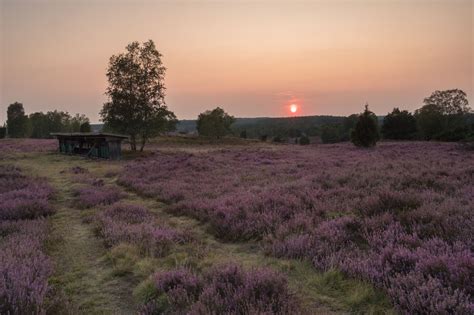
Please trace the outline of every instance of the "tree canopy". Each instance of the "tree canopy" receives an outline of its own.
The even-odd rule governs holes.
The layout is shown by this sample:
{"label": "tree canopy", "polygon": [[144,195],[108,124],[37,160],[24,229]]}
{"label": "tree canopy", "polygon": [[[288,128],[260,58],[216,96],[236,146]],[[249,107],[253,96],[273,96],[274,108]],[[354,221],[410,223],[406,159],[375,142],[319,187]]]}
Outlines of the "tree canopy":
{"label": "tree canopy", "polygon": [[459,89],[450,89],[452,90],[435,91],[428,97],[424,99],[424,105],[433,107],[439,112],[444,115],[461,114],[468,113],[470,110],[468,102],[466,93]]}
{"label": "tree canopy", "polygon": [[424,99],[424,106],[414,112],[422,136],[425,140],[429,140],[433,139],[454,141],[462,139],[469,131],[469,127],[467,123],[467,117],[471,111],[467,98],[466,93],[458,89],[452,89],[454,90],[435,91],[428,97]]}
{"label": "tree canopy", "polygon": [[153,41],[150,40],[142,44],[134,41],[126,47],[126,52],[110,57],[107,75],[109,85],[106,91],[109,101],[105,103],[100,113],[102,119],[107,126],[113,130],[130,136],[131,150],[137,150],[136,144],[137,140],[141,141],[141,152],[149,138],[157,135],[161,132],[174,128],[176,121],[176,117],[167,107],[164,100],[165,94],[164,78],[166,70],[161,61],[162,54],[157,50]]}
{"label": "tree canopy", "polygon": [[378,127],[378,123],[376,115],[368,109],[368,104],[366,104],[365,109],[363,113],[359,115],[358,120],[351,134],[351,140],[356,146],[367,147],[373,147],[380,138]]}
{"label": "tree canopy", "polygon": [[402,111],[398,108],[394,108],[392,112],[387,114],[384,118],[382,128],[381,127],[382,134],[385,139],[394,139],[403,140],[412,139],[416,136],[417,128],[417,122],[415,117],[409,112],[405,110]]}
{"label": "tree canopy", "polygon": [[224,110],[219,107],[212,110],[201,113],[198,117],[197,124],[197,128],[199,135],[219,138],[228,134],[231,133],[231,126],[235,119],[234,117],[227,114]]}
{"label": "tree canopy", "polygon": [[7,120],[8,136],[13,138],[17,138],[26,137],[28,133],[28,119],[25,113],[24,108],[22,103],[16,102],[8,106],[7,113]]}
{"label": "tree canopy", "polygon": [[[84,115],[76,114],[75,116],[71,116],[68,112],[53,110],[55,111],[49,111],[45,113],[41,112],[36,112],[29,115],[29,121],[30,137],[35,138],[49,138],[51,137],[50,133],[55,132],[86,132],[90,131],[90,126],[89,119]],[[88,125],[89,129],[82,129],[82,125]]]}

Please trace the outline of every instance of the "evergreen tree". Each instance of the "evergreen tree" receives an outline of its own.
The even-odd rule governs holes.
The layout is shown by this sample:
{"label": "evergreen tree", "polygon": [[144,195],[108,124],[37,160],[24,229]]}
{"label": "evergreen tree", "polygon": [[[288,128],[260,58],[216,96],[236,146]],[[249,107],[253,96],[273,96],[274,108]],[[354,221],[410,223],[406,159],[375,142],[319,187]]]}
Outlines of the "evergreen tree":
{"label": "evergreen tree", "polygon": [[354,145],[361,147],[373,147],[380,138],[378,124],[376,115],[368,109],[368,105],[366,103],[364,113],[360,114],[356,125],[351,134],[351,140]]}
{"label": "evergreen tree", "polygon": [[8,136],[12,138],[21,138],[27,136],[28,128],[28,118],[25,114],[24,107],[23,109],[23,104],[16,102],[8,106],[7,113],[7,120]]}

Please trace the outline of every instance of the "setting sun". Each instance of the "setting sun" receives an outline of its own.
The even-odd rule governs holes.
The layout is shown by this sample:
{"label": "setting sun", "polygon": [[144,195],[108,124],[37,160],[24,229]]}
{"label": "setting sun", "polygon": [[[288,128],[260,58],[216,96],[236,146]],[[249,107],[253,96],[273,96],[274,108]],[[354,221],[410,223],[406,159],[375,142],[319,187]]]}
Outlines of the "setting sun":
{"label": "setting sun", "polygon": [[298,109],[298,106],[295,104],[291,104],[290,106],[290,110],[292,113],[296,113]]}

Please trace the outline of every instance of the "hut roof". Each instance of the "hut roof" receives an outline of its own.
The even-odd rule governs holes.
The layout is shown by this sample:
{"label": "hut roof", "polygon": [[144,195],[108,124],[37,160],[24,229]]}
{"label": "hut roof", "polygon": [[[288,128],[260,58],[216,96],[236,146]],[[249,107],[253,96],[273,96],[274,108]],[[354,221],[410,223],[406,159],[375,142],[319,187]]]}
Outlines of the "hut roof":
{"label": "hut roof", "polygon": [[50,133],[51,136],[62,137],[72,137],[93,138],[98,138],[103,137],[112,138],[127,139],[128,137],[129,136],[118,134],[109,133],[97,132],[82,132],[66,133],[60,132],[58,133]]}

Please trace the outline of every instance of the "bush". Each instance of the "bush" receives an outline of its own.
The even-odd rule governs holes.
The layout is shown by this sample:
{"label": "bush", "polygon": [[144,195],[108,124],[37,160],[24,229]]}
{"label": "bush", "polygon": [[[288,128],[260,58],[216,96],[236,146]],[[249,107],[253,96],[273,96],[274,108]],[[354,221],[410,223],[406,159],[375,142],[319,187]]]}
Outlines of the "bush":
{"label": "bush", "polygon": [[378,127],[377,118],[373,112],[369,111],[368,106],[366,104],[364,112],[360,115],[355,127],[351,134],[351,140],[354,145],[362,147],[371,147],[375,146],[380,137]]}
{"label": "bush", "polygon": [[261,134],[260,139],[262,142],[266,142],[268,137],[267,135],[262,135]]}
{"label": "bush", "polygon": [[148,301],[141,314],[155,314],[163,312],[174,314],[287,314],[298,313],[298,305],[289,291],[286,278],[272,270],[263,268],[246,271],[237,265],[231,264],[213,268],[207,271],[203,276],[199,276],[186,269],[181,269],[165,272],[158,272],[153,277],[155,292],[153,299]]}
{"label": "bush", "polygon": [[247,132],[244,130],[240,132],[240,138],[246,139],[247,137]]}
{"label": "bush", "polygon": [[384,117],[383,124],[381,130],[383,135],[385,139],[392,139],[403,140],[412,139],[415,137],[417,130],[417,123],[416,119],[412,114],[405,110],[401,112],[398,108],[394,108],[393,111]]}
{"label": "bush", "polygon": [[340,141],[340,129],[341,125],[337,124],[332,124],[330,125],[323,125],[321,128],[321,141],[326,144],[327,143],[336,143]]}
{"label": "bush", "polygon": [[32,219],[49,215],[55,212],[49,203],[49,200],[53,193],[52,189],[44,179],[32,178],[26,177],[17,167],[6,165],[8,166],[0,166],[0,220]]}
{"label": "bush", "polygon": [[299,142],[300,145],[308,145],[310,144],[310,140],[309,137],[305,136],[301,136],[303,137],[300,137]]}
{"label": "bush", "polygon": [[433,138],[434,139],[442,141],[458,141],[463,140],[469,137],[469,128],[466,126],[458,126],[451,129],[448,129],[434,135]]}
{"label": "bush", "polygon": [[96,186],[92,187],[84,187],[76,189],[74,193],[76,197],[77,201],[77,205],[81,208],[89,208],[100,205],[109,205],[114,203],[123,198],[124,195],[121,190],[112,186]]}
{"label": "bush", "polygon": [[0,246],[0,314],[46,314],[45,300],[50,288],[48,284],[48,279],[52,274],[53,270],[51,261],[44,253],[42,249],[42,244],[45,238],[47,229],[47,221],[39,220],[5,221],[0,223],[0,235],[2,236]]}
{"label": "bush", "polygon": [[48,201],[52,193],[51,187],[42,179],[26,177],[19,168],[8,165],[0,165],[0,314],[46,314],[45,301],[50,289],[48,279],[53,273],[52,261],[44,253],[43,246],[47,233],[47,221],[40,218],[54,212]]}
{"label": "bush", "polygon": [[163,228],[155,225],[155,219],[152,213],[146,208],[139,206],[127,204],[116,204],[99,213],[96,217],[96,231],[99,236],[103,238],[106,245],[110,247],[115,246],[121,243],[126,243],[138,246],[142,253],[147,255],[159,257],[163,256],[169,252],[173,244],[187,242],[190,238],[189,236],[170,228]]}
{"label": "bush", "polygon": [[2,139],[6,137],[6,127],[0,127],[0,139]]}

